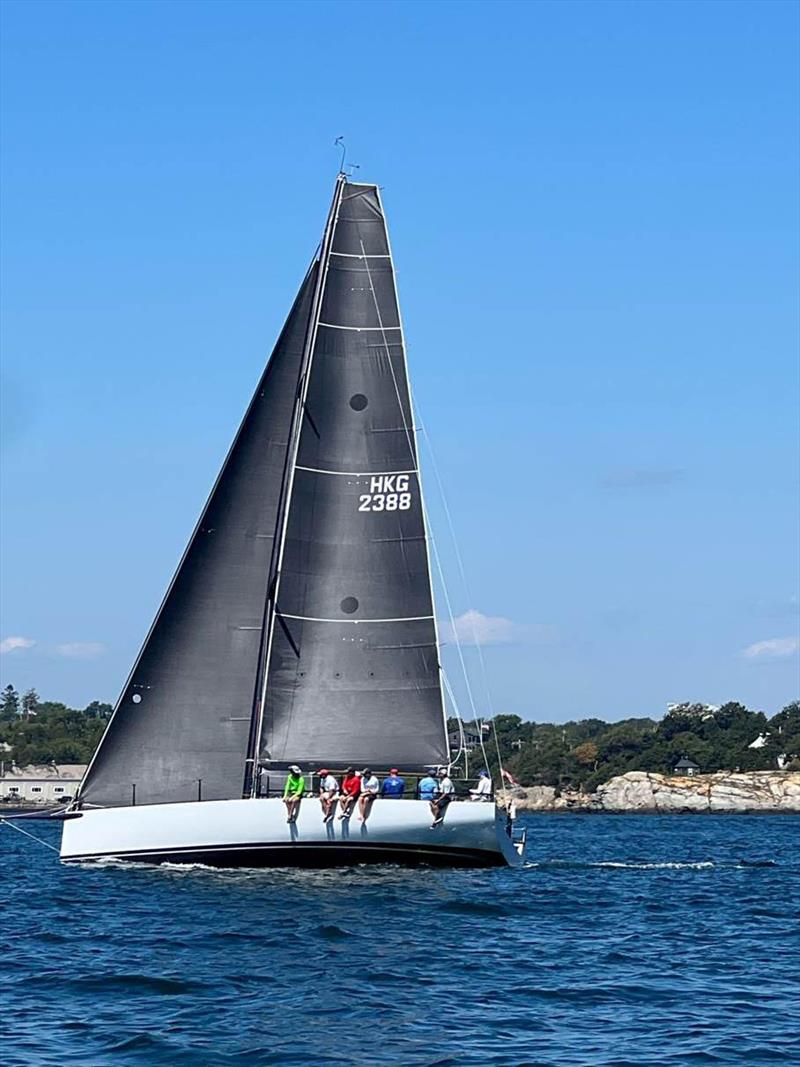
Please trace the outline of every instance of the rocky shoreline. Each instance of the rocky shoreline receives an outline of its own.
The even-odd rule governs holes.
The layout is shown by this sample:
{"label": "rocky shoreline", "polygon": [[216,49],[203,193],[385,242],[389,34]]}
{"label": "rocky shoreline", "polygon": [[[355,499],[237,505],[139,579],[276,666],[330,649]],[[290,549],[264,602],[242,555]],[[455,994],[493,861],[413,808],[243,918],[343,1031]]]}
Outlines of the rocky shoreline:
{"label": "rocky shoreline", "polygon": [[671,813],[678,812],[705,813],[800,813],[800,772],[756,771],[752,772],[721,772],[683,777],[647,772],[630,772],[610,779],[591,794],[565,791],[546,786],[515,787],[510,791],[519,812]]}

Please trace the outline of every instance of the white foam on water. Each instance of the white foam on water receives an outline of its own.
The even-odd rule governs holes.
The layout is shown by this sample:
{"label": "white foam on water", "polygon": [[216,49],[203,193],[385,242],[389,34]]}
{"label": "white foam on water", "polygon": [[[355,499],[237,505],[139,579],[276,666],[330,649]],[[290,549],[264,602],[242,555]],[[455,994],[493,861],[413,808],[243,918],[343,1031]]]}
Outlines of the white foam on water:
{"label": "white foam on water", "polygon": [[689,862],[663,862],[641,863],[631,863],[608,861],[586,864],[590,867],[654,870],[659,869],[702,869],[716,867],[715,863],[711,861]]}
{"label": "white foam on water", "polygon": [[704,869],[713,868],[717,866],[713,861],[683,862],[637,862],[603,861],[585,863],[566,861],[529,861],[524,864],[524,868],[598,869],[629,869],[648,870],[671,869]]}

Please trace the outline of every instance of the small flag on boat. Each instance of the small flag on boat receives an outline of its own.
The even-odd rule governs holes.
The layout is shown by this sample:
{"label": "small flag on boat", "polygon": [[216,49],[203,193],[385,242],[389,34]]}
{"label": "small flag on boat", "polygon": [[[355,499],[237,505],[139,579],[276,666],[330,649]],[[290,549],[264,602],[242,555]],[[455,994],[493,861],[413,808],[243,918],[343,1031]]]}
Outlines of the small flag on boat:
{"label": "small flag on boat", "polygon": [[515,778],[506,770],[502,768],[501,772],[502,778],[514,786],[519,784]]}

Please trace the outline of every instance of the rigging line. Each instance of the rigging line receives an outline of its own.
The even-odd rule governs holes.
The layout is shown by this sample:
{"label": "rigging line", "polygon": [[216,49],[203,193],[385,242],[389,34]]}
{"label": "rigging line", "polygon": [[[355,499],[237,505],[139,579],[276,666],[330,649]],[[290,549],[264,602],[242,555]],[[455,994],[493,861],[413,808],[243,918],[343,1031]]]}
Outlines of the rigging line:
{"label": "rigging line", "polygon": [[448,676],[442,667],[441,673],[443,681],[458,723],[459,733],[459,749],[454,759],[451,759],[450,765],[456,765],[461,756],[462,752],[466,751],[465,733],[463,721]]}
{"label": "rigging line", "polygon": [[[444,510],[465,594],[469,603],[473,603],[471,592],[450,509],[447,500],[442,479],[426,424],[423,419],[418,401],[415,396],[414,401],[416,409],[420,412],[420,427],[428,446],[428,452]],[[475,620],[472,615],[470,619],[474,643],[477,651],[487,703],[492,719],[494,716],[494,708],[481,644],[479,643]]]}
{"label": "rigging line", "polygon": [[[489,761],[483,739],[483,719],[478,720],[478,730],[480,746],[483,756],[487,772],[489,768]],[[503,780],[502,775],[502,763],[501,766],[501,784]]]}
{"label": "rigging line", "polygon": [[[468,602],[472,604],[472,597],[448,502],[431,440],[416,397],[414,403],[419,415],[420,427],[428,446],[428,451],[453,544],[460,574]],[[506,801],[506,789],[503,765],[496,731],[494,706],[488,681],[488,677],[481,645],[479,641],[474,616],[470,620],[473,633],[473,640],[477,651],[480,669],[492,725],[504,797]],[[480,731],[481,750],[488,764],[488,759],[483,742],[482,721]]]}
{"label": "rigging line", "polygon": [[28,837],[40,844],[54,851],[58,854],[60,850],[54,846],[23,829],[15,825],[12,821],[0,816],[0,824],[7,825],[11,828]]}
{"label": "rigging line", "polygon": [[[448,591],[438,548],[424,499],[420,490],[421,507],[430,545],[433,551],[449,617],[454,641],[456,645],[471,709],[475,718],[477,718],[477,712],[470,682]],[[412,443],[412,439],[399,389],[392,359],[383,327],[382,318],[368,263],[364,262],[376,312],[387,354],[388,361],[409,449],[412,460],[417,464],[417,458]],[[363,240],[359,240],[363,252],[365,252]],[[411,404],[411,391],[409,382],[409,404]]]}
{"label": "rigging line", "polygon": [[508,801],[507,788],[505,774],[506,773],[503,767],[496,727],[494,718],[492,718],[492,728],[498,760],[498,764],[500,769],[501,782],[504,804],[508,812]]}

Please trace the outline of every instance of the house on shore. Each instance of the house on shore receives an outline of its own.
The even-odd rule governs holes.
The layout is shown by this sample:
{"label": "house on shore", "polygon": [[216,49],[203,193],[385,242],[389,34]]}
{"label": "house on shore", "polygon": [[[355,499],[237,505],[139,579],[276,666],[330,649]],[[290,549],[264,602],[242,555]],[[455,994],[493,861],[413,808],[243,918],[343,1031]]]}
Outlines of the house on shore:
{"label": "house on shore", "polygon": [[[464,729],[463,734],[463,751],[471,752],[481,744],[481,737],[478,733]],[[459,751],[462,747],[462,734],[460,730],[449,731],[448,737],[449,747],[451,752]]]}
{"label": "house on shore", "polygon": [[674,768],[674,774],[681,776],[694,776],[700,772],[700,766],[684,755],[676,764]]}

